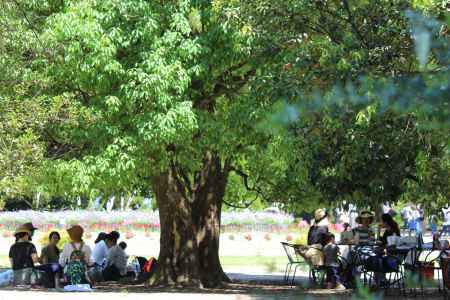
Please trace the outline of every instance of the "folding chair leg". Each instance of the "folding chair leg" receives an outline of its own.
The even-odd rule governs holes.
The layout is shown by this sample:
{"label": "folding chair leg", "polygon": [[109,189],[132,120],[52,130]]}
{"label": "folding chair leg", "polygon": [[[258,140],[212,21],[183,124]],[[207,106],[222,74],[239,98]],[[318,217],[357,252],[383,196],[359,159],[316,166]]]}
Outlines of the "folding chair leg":
{"label": "folding chair leg", "polygon": [[292,264],[290,263],[289,262],[286,266],[284,278],[285,281],[288,281],[289,279],[289,275],[291,267]]}
{"label": "folding chair leg", "polygon": [[297,267],[300,265],[297,264],[294,269],[293,278],[292,276],[291,286],[295,285],[294,284]]}

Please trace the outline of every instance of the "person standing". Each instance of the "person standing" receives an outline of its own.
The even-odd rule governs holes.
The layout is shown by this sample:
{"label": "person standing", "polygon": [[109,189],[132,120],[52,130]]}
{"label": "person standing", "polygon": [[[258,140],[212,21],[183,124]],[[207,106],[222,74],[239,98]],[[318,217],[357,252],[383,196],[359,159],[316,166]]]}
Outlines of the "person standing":
{"label": "person standing", "polygon": [[339,255],[339,248],[336,244],[334,235],[330,233],[325,234],[323,251],[324,255],[324,262],[327,273],[327,288],[332,289],[345,289],[340,279],[339,271],[340,265],[338,257]]}
{"label": "person standing", "polygon": [[357,220],[358,215],[358,211],[356,205],[350,203],[348,206],[349,208],[349,223],[352,229],[353,228],[357,226],[356,218]]}
{"label": "person standing", "polygon": [[450,209],[449,204],[445,204],[447,205],[443,208],[442,207],[443,218],[444,216],[444,221],[442,231],[447,234],[450,234]]}
{"label": "person standing", "polygon": [[412,220],[412,210],[411,205],[407,204],[401,211],[401,216],[404,223],[404,228],[406,229],[410,229],[410,224]]}

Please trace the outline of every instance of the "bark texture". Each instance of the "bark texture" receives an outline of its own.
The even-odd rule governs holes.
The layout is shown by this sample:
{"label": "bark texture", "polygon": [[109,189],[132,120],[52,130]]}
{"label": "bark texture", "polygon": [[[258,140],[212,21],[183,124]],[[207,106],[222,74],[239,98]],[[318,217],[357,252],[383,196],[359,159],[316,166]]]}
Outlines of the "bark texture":
{"label": "bark texture", "polygon": [[222,203],[226,187],[229,169],[226,162],[223,167],[220,159],[216,154],[206,153],[202,168],[195,178],[191,185],[185,175],[173,164],[168,171],[153,179],[153,185],[159,209],[161,229],[159,263],[157,272],[152,284],[161,285],[214,287],[219,286],[225,281],[229,281],[220,264],[219,255],[220,222]]}

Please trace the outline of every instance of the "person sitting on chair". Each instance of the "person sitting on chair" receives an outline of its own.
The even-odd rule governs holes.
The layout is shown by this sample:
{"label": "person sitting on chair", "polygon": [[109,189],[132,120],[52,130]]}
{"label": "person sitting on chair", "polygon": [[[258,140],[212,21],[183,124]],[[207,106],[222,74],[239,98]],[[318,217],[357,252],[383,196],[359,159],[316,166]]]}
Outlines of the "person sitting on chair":
{"label": "person sitting on chair", "polygon": [[384,232],[380,237],[379,239],[384,247],[388,244],[388,240],[387,242],[389,236],[395,236],[395,235],[400,237],[400,230],[399,226],[394,220],[390,214],[386,213],[381,216],[381,218],[380,227],[384,229]]}
{"label": "person sitting on chair", "polygon": [[323,240],[323,236],[329,232],[328,227],[329,224],[327,212],[323,209],[317,209],[314,214],[314,219],[313,223],[308,232],[307,242],[309,246],[314,245],[321,244]]}
{"label": "person sitting on chair", "polygon": [[374,215],[372,212],[368,211],[362,211],[358,216],[355,221],[359,224],[355,229],[354,227],[353,232],[355,239],[355,243],[362,243],[360,244],[368,243],[374,237],[374,233],[370,226],[373,223],[374,219]]}

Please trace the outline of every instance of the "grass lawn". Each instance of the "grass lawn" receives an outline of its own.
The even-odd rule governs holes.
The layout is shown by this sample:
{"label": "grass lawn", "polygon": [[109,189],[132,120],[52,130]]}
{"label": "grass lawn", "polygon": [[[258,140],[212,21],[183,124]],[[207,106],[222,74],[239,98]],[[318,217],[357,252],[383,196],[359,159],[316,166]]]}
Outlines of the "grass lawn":
{"label": "grass lawn", "polygon": [[[287,258],[284,256],[275,256],[271,257],[261,256],[223,256],[220,258],[222,265],[225,269],[230,268],[237,269],[240,267],[247,269],[255,267],[257,269],[263,268],[266,272],[279,272],[284,271],[287,262]],[[9,268],[10,266],[9,259],[7,255],[0,255],[0,268]]]}
{"label": "grass lawn", "polygon": [[259,269],[264,269],[264,271],[269,273],[276,272],[284,272],[284,269],[288,261],[286,256],[231,256],[221,256],[220,258],[222,266],[225,270],[228,268],[232,268],[235,270],[240,268],[249,270],[248,269],[252,268]]}

